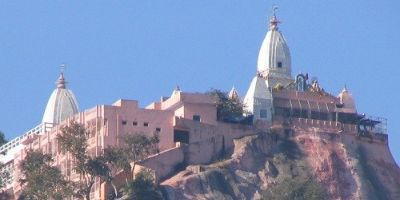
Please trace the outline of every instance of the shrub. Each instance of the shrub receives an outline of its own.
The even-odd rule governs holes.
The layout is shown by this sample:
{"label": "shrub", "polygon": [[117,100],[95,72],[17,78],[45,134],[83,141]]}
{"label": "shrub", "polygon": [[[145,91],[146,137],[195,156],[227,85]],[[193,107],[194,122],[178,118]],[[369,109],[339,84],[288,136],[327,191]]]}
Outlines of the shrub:
{"label": "shrub", "polygon": [[244,119],[243,114],[243,105],[240,101],[240,100],[236,98],[232,99],[228,97],[227,93],[220,90],[214,89],[206,93],[208,94],[215,98],[217,110],[217,118],[219,121],[230,122],[239,122]]}
{"label": "shrub", "polygon": [[288,178],[284,180],[277,185],[263,193],[263,199],[276,200],[316,200],[325,199],[326,194],[323,188],[311,177],[307,178],[301,177],[296,177],[292,178]]}
{"label": "shrub", "polygon": [[125,198],[130,199],[151,200],[161,200],[163,199],[160,191],[156,184],[154,182],[154,178],[152,174],[149,171],[143,170],[136,175],[135,179],[128,184],[125,189],[124,193]]}

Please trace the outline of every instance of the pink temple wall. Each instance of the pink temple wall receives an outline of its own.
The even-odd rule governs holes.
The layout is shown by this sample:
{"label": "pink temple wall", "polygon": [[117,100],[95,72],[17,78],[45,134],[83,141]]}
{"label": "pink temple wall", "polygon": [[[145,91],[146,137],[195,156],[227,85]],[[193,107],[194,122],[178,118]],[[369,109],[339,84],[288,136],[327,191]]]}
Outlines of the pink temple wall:
{"label": "pink temple wall", "polygon": [[180,147],[176,147],[160,152],[159,154],[151,156],[138,164],[154,170],[156,175],[157,179],[162,179],[167,177],[172,174],[171,173],[175,171],[178,166],[184,162],[184,152],[182,148]]}
{"label": "pink temple wall", "polygon": [[[74,120],[84,125],[90,133],[88,150],[90,154],[95,155],[101,154],[103,149],[108,146],[119,145],[122,143],[121,136],[128,134],[143,133],[150,136],[158,130],[160,137],[159,148],[163,151],[167,150],[165,164],[167,167],[170,160],[173,164],[174,159],[181,160],[176,154],[179,150],[172,150],[176,147],[173,138],[174,126],[176,114],[180,114],[181,118],[187,118],[191,120],[194,114],[201,115],[202,121],[215,124],[215,118],[216,108],[209,103],[212,101],[208,95],[204,95],[196,94],[192,95],[187,93],[184,94],[178,93],[165,104],[163,102],[153,104],[154,109],[150,109],[151,105],[144,109],[138,107],[138,102],[133,100],[120,100],[111,105],[99,105],[80,113],[73,117]],[[53,154],[55,165],[60,167],[61,171],[72,179],[79,179],[79,175],[73,172],[70,155],[65,155],[61,154],[56,139],[61,127],[68,124],[71,118],[41,135],[35,135],[24,140],[25,147],[17,156],[14,161],[16,166],[26,155],[27,149],[40,149],[44,152]],[[98,199],[101,195],[100,184],[96,182],[92,193],[93,197]],[[16,181],[13,185],[15,193],[17,196],[21,188],[18,182]],[[15,169],[15,180],[19,179],[20,175]],[[201,103],[202,100],[204,104],[198,105],[192,102]],[[159,173],[164,173],[161,168]]]}
{"label": "pink temple wall", "polygon": [[162,181],[162,180],[175,171],[176,167],[180,165],[189,165],[208,164],[219,157],[224,151],[228,151],[233,148],[235,139],[250,135],[254,135],[259,132],[258,126],[249,126],[237,124],[217,123],[217,125],[206,124],[191,120],[190,119],[176,118],[176,124],[175,128],[179,130],[184,130],[189,132],[189,144],[180,144],[179,147],[163,152],[147,159],[139,164],[140,165],[154,170],[158,179]]}
{"label": "pink temple wall", "polygon": [[105,146],[122,144],[121,137],[126,134],[142,133],[148,136],[152,136],[156,132],[158,132],[160,139],[159,149],[163,150],[174,147],[175,145],[173,141],[173,124],[174,112],[167,110],[155,110],[138,108],[136,104],[127,100],[121,100],[126,103],[126,106],[103,106],[104,110],[104,118],[106,121],[107,131],[104,137],[102,146],[107,147]]}

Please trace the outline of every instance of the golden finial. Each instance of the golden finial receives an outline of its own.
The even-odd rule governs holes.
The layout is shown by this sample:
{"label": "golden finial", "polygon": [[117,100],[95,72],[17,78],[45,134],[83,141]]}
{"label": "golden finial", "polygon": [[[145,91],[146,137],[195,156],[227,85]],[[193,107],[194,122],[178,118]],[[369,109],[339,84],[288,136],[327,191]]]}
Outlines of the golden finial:
{"label": "golden finial", "polygon": [[276,16],[276,11],[278,10],[278,6],[274,5],[273,4],[272,13],[273,11],[273,16]]}
{"label": "golden finial", "polygon": [[64,79],[65,64],[61,64],[60,67],[60,75],[56,83],[57,84],[57,88],[64,89],[66,88],[65,83],[66,85],[65,77]]}
{"label": "golden finial", "polygon": [[278,28],[278,23],[279,23],[281,22],[277,20],[276,13],[278,9],[278,6],[274,5],[272,9],[272,15],[270,21],[270,30],[277,30]]}
{"label": "golden finial", "polygon": [[66,66],[64,63],[60,65],[60,72],[63,73],[64,73]]}

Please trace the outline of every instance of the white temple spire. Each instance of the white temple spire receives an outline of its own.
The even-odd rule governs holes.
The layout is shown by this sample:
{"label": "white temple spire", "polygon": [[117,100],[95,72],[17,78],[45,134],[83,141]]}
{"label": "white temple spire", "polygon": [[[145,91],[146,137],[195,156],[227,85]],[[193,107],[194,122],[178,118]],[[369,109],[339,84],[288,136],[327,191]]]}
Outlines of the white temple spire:
{"label": "white temple spire", "polygon": [[277,8],[275,5],[272,10],[272,15],[269,21],[269,29],[262,43],[259,53],[257,65],[257,72],[251,83],[249,88],[243,101],[246,111],[253,116],[253,120],[271,121],[274,112],[272,91],[275,86],[279,85],[286,86],[293,82],[293,79],[291,75],[291,62],[290,51],[282,34],[278,29],[278,25],[280,22],[276,15]]}
{"label": "white temple spire", "polygon": [[231,99],[235,99],[235,100],[239,99],[239,96],[237,91],[235,87],[233,86],[229,93],[228,92],[228,97]]}
{"label": "white temple spire", "polygon": [[63,121],[69,117],[71,117],[79,112],[78,104],[74,95],[71,90],[66,89],[66,81],[64,75],[64,70],[65,66],[61,64],[61,70],[60,75],[56,82],[57,87],[52,93],[49,99],[43,116],[42,123],[58,124]]}
{"label": "white temple spire", "polygon": [[269,29],[262,43],[259,53],[257,65],[257,70],[259,74],[267,80],[268,87],[272,88],[279,83],[284,86],[288,84],[293,80],[291,76],[291,58],[289,49],[284,38],[282,34],[278,29],[278,23],[281,22],[277,19],[276,12],[277,8],[278,7],[274,6],[272,15],[269,21]]}
{"label": "white temple spire", "polygon": [[341,108],[339,108],[339,111],[345,113],[357,113],[357,111],[355,101],[352,95],[349,91],[346,85],[345,85],[343,89],[339,94],[338,97],[340,101],[340,103],[344,106]]}

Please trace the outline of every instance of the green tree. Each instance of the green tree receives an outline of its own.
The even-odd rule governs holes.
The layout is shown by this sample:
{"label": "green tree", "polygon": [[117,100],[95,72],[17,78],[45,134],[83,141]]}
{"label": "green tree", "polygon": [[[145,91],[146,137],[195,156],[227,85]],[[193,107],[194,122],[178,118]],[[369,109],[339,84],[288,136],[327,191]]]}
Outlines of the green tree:
{"label": "green tree", "polygon": [[144,159],[149,156],[149,155],[154,154],[159,152],[158,146],[159,140],[159,136],[156,132],[152,137],[148,137],[144,134],[142,133],[138,133],[140,134],[128,134],[123,137],[124,145],[124,150],[127,154],[128,161],[133,163],[132,167],[132,171],[136,170],[135,169],[136,163]]}
{"label": "green tree", "polygon": [[[144,159],[150,155],[154,154],[159,152],[158,146],[159,140],[159,136],[156,132],[153,136],[149,137],[142,133],[137,133],[135,134],[127,134],[122,137],[123,142],[123,146],[119,146],[107,147],[104,151],[104,157],[110,168],[112,172],[111,173],[113,177],[121,170],[125,173],[126,179],[126,185],[128,185],[129,181],[128,177],[132,177],[130,172],[135,170],[136,163]],[[115,186],[111,180],[111,185],[113,186],[115,198],[118,196],[117,188]],[[134,163],[131,167],[130,163]]]}
{"label": "green tree", "polygon": [[[9,199],[10,195],[3,189],[6,185],[10,179],[10,174],[8,170],[6,169],[5,168],[5,164],[1,163],[0,164],[0,190],[1,188],[0,195],[0,199]],[[0,147],[8,142],[5,138],[5,134],[1,131],[0,132]]]}
{"label": "green tree", "polygon": [[51,154],[44,154],[40,151],[34,151],[32,150],[27,152],[27,156],[25,158],[20,164],[20,168],[23,178],[18,181],[24,186],[21,194],[19,199],[39,200],[46,199],[62,199],[71,195],[73,191],[70,182],[66,181],[59,168],[52,166],[53,160]]}
{"label": "green tree", "polygon": [[9,171],[5,168],[6,166],[4,165],[6,164],[0,163],[0,189],[4,188],[8,183],[8,182],[10,179],[10,175]]}
{"label": "green tree", "polygon": [[0,196],[0,200],[3,199],[11,199],[10,194],[5,191],[5,187],[9,182],[11,177],[9,171],[5,168],[5,164],[1,163],[0,164]]}
{"label": "green tree", "polygon": [[163,199],[160,191],[155,183],[153,175],[148,171],[146,170],[141,170],[137,175],[134,180],[130,182],[124,190],[125,192],[124,199],[130,199],[149,200],[161,200]]}
{"label": "green tree", "polygon": [[285,179],[277,185],[264,193],[263,198],[273,200],[318,200],[326,198],[326,194],[324,190],[316,181],[312,179],[312,177],[307,178],[301,177],[294,177]]}
{"label": "green tree", "polygon": [[8,142],[5,138],[5,134],[1,131],[0,132],[0,146],[1,146],[7,143]]}
{"label": "green tree", "polygon": [[217,119],[220,121],[231,121],[242,117],[244,112],[243,108],[244,108],[243,104],[241,103],[239,99],[234,98],[234,99],[229,98],[226,92],[216,89],[212,89],[212,90],[207,92],[207,94],[212,95],[210,96],[214,97],[217,109]]}
{"label": "green tree", "polygon": [[110,174],[110,170],[103,156],[90,156],[88,152],[88,145],[87,141],[90,134],[83,125],[78,123],[72,120],[69,125],[61,128],[61,134],[57,135],[57,140],[61,148],[62,153],[70,153],[74,159],[75,163],[74,169],[82,178],[76,185],[78,186],[76,194],[84,199],[89,200],[90,198],[90,192],[95,182],[96,178],[100,178],[101,181],[105,181],[110,182],[112,178]]}
{"label": "green tree", "polygon": [[[123,173],[125,174],[126,184],[128,184],[128,177],[131,177],[131,167],[128,159],[128,155],[125,150],[126,149],[116,146],[112,146],[114,147],[107,147],[104,151],[104,156],[105,160],[109,166],[110,170],[111,176],[114,177],[122,170]],[[113,197],[118,197],[118,190],[116,186],[113,181],[114,178],[110,181],[114,191]]]}

